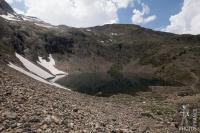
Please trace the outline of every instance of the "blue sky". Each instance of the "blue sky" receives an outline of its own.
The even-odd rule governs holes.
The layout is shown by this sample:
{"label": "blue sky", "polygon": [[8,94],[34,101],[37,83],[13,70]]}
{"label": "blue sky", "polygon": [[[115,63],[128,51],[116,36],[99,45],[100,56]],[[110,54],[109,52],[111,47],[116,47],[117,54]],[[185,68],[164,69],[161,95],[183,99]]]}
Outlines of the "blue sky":
{"label": "blue sky", "polygon": [[[145,4],[146,4],[150,7],[151,13],[151,14],[155,14],[157,17],[157,19],[153,22],[143,25],[142,26],[153,29],[159,29],[165,27],[170,24],[169,20],[170,16],[177,14],[179,12],[180,12],[183,2],[182,0],[145,0]],[[128,22],[128,24],[132,23],[131,20],[132,13],[134,8],[141,10],[142,6],[136,3],[134,7],[129,6],[128,8],[124,8],[119,10],[118,12],[120,23],[127,24]]]}
{"label": "blue sky", "polygon": [[55,25],[64,24],[69,26],[78,27],[89,27],[98,25],[102,25],[108,23],[136,24],[150,29],[159,30],[181,34],[200,34],[200,24],[198,24],[200,20],[200,0],[58,0],[60,1],[52,0],[7,0],[16,11],[24,14],[37,17],[43,20]]}

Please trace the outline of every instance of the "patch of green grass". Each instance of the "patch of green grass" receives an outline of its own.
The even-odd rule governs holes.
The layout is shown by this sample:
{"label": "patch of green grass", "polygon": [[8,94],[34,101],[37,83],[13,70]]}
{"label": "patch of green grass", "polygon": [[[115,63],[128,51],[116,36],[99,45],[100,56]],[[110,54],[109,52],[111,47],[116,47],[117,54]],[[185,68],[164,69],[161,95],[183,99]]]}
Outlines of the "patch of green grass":
{"label": "patch of green grass", "polygon": [[120,78],[122,75],[122,66],[115,64],[113,65],[112,65],[108,72],[108,75],[109,73],[111,77],[116,78]]}
{"label": "patch of green grass", "polygon": [[197,127],[200,127],[200,116],[198,114],[197,117]]}
{"label": "patch of green grass", "polygon": [[175,112],[172,108],[168,106],[164,106],[156,104],[152,104],[150,108],[150,110],[153,114],[167,116],[172,116]]}
{"label": "patch of green grass", "polygon": [[11,48],[10,50],[9,46],[6,46],[5,43],[4,44],[1,40],[0,42],[0,52],[3,53],[10,53],[11,52]]}
{"label": "patch of green grass", "polygon": [[2,51],[6,48],[4,44],[0,41],[0,51]]}
{"label": "patch of green grass", "polygon": [[144,96],[145,98],[159,103],[161,102],[165,102],[165,101],[167,98],[168,97],[159,93],[161,92],[148,92],[150,93],[145,93]]}
{"label": "patch of green grass", "polygon": [[183,81],[189,81],[193,78],[189,75],[191,74],[186,71],[180,71],[180,72],[175,74],[175,78],[178,80]]}
{"label": "patch of green grass", "polygon": [[165,68],[161,73],[163,74],[162,77],[164,77],[166,80],[171,81],[178,81],[180,83],[187,84],[192,82],[192,78],[190,73],[187,68],[183,67],[185,66],[180,66],[180,64],[175,64],[177,65],[170,66]]}
{"label": "patch of green grass", "polygon": [[163,96],[159,94],[155,94],[151,97],[157,101],[162,101],[166,100],[166,97]]}
{"label": "patch of green grass", "polygon": [[142,108],[144,108],[144,110],[148,111],[157,116],[161,118],[170,120],[170,119],[174,117],[174,114],[176,114],[176,108],[173,106],[169,104],[163,102],[159,102],[157,101],[156,103],[152,102],[151,104],[147,105],[146,105]]}

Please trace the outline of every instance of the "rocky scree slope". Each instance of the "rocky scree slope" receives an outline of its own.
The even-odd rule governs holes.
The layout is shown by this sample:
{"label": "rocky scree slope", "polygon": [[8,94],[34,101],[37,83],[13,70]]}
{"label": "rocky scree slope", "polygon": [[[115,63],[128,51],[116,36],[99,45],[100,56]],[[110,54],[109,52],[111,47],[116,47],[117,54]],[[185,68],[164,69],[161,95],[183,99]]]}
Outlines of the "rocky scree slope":
{"label": "rocky scree slope", "polygon": [[21,133],[25,132],[40,133],[58,133],[56,132],[62,133],[67,132],[74,133],[74,132],[81,133],[87,133],[92,132],[97,133],[101,132],[128,133],[137,133],[149,131],[156,133],[165,132],[169,131],[174,132],[178,131],[174,124],[170,124],[169,120],[173,118],[173,110],[171,113],[171,107],[165,102],[160,104],[168,108],[164,108],[165,112],[169,111],[170,117],[164,120],[161,116],[157,116],[149,112],[142,106],[150,106],[152,101],[144,97],[138,96],[133,97],[131,96],[121,95],[113,96],[108,98],[91,96],[56,88],[36,81],[10,68],[1,65],[0,72],[0,132],[5,133]]}

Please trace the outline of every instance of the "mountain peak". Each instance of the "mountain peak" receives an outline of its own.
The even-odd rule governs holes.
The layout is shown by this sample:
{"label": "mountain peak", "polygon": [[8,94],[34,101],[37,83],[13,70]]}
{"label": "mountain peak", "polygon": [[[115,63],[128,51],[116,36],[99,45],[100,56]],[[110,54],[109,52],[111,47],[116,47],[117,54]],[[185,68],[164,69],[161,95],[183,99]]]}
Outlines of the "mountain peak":
{"label": "mountain peak", "polygon": [[0,15],[7,15],[9,13],[13,14],[14,12],[14,11],[10,5],[4,0],[0,0]]}

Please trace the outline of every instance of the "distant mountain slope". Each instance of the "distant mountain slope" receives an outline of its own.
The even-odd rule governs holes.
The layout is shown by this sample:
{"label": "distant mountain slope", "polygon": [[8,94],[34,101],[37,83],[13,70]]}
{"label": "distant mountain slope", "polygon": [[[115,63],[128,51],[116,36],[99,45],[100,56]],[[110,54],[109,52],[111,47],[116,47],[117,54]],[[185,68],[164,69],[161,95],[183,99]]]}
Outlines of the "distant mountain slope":
{"label": "distant mountain slope", "polygon": [[[74,28],[61,25],[59,26],[54,26],[32,17],[28,17],[28,20],[26,16],[16,15],[15,13],[16,20],[10,20],[0,17],[0,44],[1,58],[4,58],[4,62],[12,61],[17,62],[14,58],[14,51],[24,56],[34,62],[38,62],[38,55],[47,58],[49,54],[53,55],[56,61],[56,65],[59,69],[72,74],[92,72],[109,72],[113,66],[120,66],[122,73],[136,73],[138,74],[143,73],[162,78],[162,79],[179,83],[183,85],[189,86],[192,84],[193,78],[191,72],[195,73],[200,78],[200,56],[199,52],[200,50],[200,36],[186,35],[179,35],[150,30],[151,29],[146,29],[136,25],[128,25],[116,24],[92,27],[90,28]],[[9,13],[13,14],[14,12],[4,0],[1,0],[1,4],[0,13],[6,14]]]}

